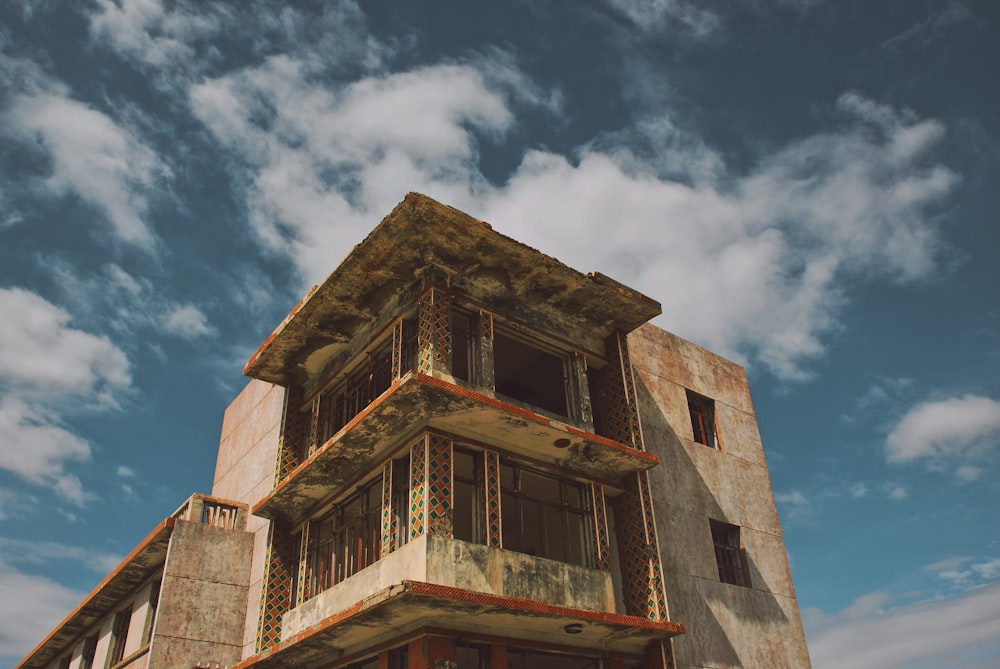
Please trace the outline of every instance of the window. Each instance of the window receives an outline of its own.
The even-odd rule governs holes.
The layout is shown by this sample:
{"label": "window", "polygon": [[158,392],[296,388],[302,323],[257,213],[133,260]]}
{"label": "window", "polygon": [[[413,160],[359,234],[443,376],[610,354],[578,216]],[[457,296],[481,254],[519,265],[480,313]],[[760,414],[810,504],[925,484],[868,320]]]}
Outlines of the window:
{"label": "window", "polygon": [[392,365],[392,343],[391,339],[366,356],[362,364],[348,374],[345,380],[321,396],[319,413],[317,446],[321,446],[376,398],[389,388],[393,380]]}
{"label": "window", "polygon": [[601,659],[590,657],[541,652],[530,650],[508,649],[508,666],[512,669],[603,669],[604,665]]}
{"label": "window", "polygon": [[502,544],[504,549],[588,567],[593,565],[589,500],[584,486],[575,482],[557,478],[510,462],[501,462],[501,488]]}
{"label": "window", "polygon": [[714,401],[688,390],[687,397],[694,439],[695,441],[714,448],[718,448],[718,443],[715,426],[715,418]]}
{"label": "window", "polygon": [[460,310],[452,310],[452,375],[456,378],[469,382],[473,382],[472,373],[474,366],[473,356],[475,349],[473,335],[475,322],[471,314]]}
{"label": "window", "polygon": [[85,639],[83,643],[80,662],[79,669],[93,669],[98,637],[99,636],[95,635]]}
{"label": "window", "polygon": [[152,641],[153,631],[155,625],[157,609],[161,585],[161,581],[158,580],[152,584],[150,595],[148,619],[144,642],[149,643]]}
{"label": "window", "polygon": [[486,669],[490,666],[488,662],[489,658],[488,650],[484,647],[477,644],[470,644],[466,642],[460,642],[456,644],[456,663],[457,669]]}
{"label": "window", "polygon": [[311,578],[306,599],[314,596],[345,579],[378,560],[380,556],[381,538],[381,478],[377,478],[311,525],[307,560]]}
{"label": "window", "polygon": [[474,543],[481,543],[483,539],[480,514],[482,458],[480,454],[454,447],[453,454],[453,532],[454,538]]}
{"label": "window", "polygon": [[710,519],[710,526],[718,568],[720,581],[739,586],[750,587],[749,572],[745,552],[742,546],[739,527],[734,525]]}
{"label": "window", "polygon": [[558,415],[569,416],[567,397],[565,362],[564,358],[498,332],[494,332],[494,375],[496,391],[513,399],[521,401]]}
{"label": "window", "polygon": [[111,651],[109,655],[109,666],[112,666],[122,661],[124,657],[124,653],[129,627],[131,617],[132,609],[128,608],[115,614],[112,628],[111,647]]}

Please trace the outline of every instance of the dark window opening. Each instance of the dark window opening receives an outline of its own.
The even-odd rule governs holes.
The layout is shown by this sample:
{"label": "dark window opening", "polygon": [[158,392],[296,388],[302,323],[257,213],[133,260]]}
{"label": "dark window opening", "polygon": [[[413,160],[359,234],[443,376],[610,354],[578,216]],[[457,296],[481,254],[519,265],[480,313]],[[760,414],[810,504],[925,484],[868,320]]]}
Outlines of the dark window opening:
{"label": "dark window opening", "polygon": [[475,644],[470,644],[463,642],[459,642],[456,646],[456,663],[457,669],[487,669],[489,666],[489,658],[488,649],[482,646]]}
{"label": "dark window opening", "polygon": [[406,645],[389,651],[389,669],[407,669],[409,665],[408,660],[408,649]]}
{"label": "dark window opening", "polygon": [[473,339],[474,323],[472,315],[466,312],[458,310],[453,310],[451,315],[452,321],[452,377],[472,383],[473,357],[475,347]]}
{"label": "dark window opening", "polygon": [[360,366],[347,375],[347,379],[320,397],[317,446],[321,446],[380,395],[388,389],[393,382],[392,359],[392,341],[390,340],[367,355]]}
{"label": "dark window opening", "polygon": [[741,545],[740,527],[719,521],[710,520],[711,533],[717,562],[720,581],[739,586],[750,587],[748,568],[745,551]]}
{"label": "dark window opening", "polygon": [[370,484],[362,488],[319,520],[313,522],[307,553],[308,567],[311,576],[306,599],[314,596],[354,574],[378,560],[380,556],[381,541],[381,477]]}
{"label": "dark window opening", "polygon": [[598,658],[516,649],[508,649],[508,668],[513,669],[604,669],[604,662]]}
{"label": "dark window opening", "polygon": [[161,588],[161,581],[158,580],[152,584],[150,595],[148,621],[144,642],[149,644],[152,639],[156,618],[159,596]]}
{"label": "dark window opening", "polygon": [[453,451],[453,534],[454,538],[474,543],[483,543],[482,523],[480,516],[480,500],[482,496],[481,478],[482,466],[481,455],[455,447]]}
{"label": "dark window opening", "polygon": [[496,391],[513,399],[521,401],[558,415],[569,416],[568,410],[564,359],[560,357],[499,333],[494,333],[494,371]]}
{"label": "dark window opening", "polygon": [[95,635],[84,639],[81,656],[80,669],[93,669],[98,637],[99,636]]}
{"label": "dark window opening", "polygon": [[391,512],[395,524],[394,547],[398,548],[408,543],[410,532],[409,524],[410,494],[410,475],[409,458],[404,458],[393,462],[392,495],[392,507]]}
{"label": "dark window opening", "polygon": [[109,665],[114,665],[122,661],[124,657],[124,653],[130,622],[132,610],[129,608],[116,613],[113,623],[112,629],[111,648]]}
{"label": "dark window opening", "polygon": [[592,544],[589,501],[583,485],[554,477],[510,463],[501,463],[502,544],[504,549],[593,568]]}
{"label": "dark window opening", "polygon": [[715,409],[713,400],[688,390],[687,397],[694,439],[697,442],[714,448],[718,447],[717,436],[715,426]]}

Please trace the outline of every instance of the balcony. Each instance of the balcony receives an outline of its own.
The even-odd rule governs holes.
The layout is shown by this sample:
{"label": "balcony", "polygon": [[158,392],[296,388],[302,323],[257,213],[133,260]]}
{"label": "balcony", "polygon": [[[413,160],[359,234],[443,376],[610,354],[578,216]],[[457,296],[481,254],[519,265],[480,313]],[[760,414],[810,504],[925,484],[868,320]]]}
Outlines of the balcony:
{"label": "balcony", "polygon": [[299,667],[316,659],[354,652],[390,632],[395,636],[422,627],[445,627],[451,630],[502,636],[549,643],[569,624],[579,624],[582,630],[574,639],[575,646],[640,655],[650,641],[683,633],[683,626],[673,622],[656,622],[616,612],[610,573],[451,539],[424,535],[339,584],[283,614],[281,643],[263,655],[248,659],[240,666],[269,667]]}
{"label": "balcony", "polygon": [[660,463],[657,457],[496,398],[491,395],[430,376],[409,372],[335,434],[307,460],[294,470],[253,511],[255,515],[296,523],[304,519],[316,505],[369,471],[420,430],[428,428],[458,435],[464,440],[482,442],[511,453],[556,466],[565,471],[600,481],[614,483],[631,473],[648,469]]}

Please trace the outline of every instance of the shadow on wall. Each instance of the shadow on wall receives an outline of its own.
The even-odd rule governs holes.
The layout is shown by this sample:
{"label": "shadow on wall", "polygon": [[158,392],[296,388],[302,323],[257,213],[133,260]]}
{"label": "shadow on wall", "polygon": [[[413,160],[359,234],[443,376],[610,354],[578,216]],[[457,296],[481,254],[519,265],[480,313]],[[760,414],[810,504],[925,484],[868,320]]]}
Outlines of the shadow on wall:
{"label": "shadow on wall", "polygon": [[[687,633],[675,639],[675,652],[679,663],[718,666],[754,666],[753,658],[736,651],[740,641],[731,637],[726,628],[738,623],[751,625],[743,636],[754,638],[753,644],[759,649],[761,642],[780,645],[783,640],[767,633],[772,625],[786,623],[788,619],[751,555],[747,555],[751,588],[719,582],[709,520],[720,520],[739,525],[741,519],[727,517],[701,472],[695,464],[641,376],[637,373],[636,386],[646,449],[661,459],[661,464],[649,472],[650,482],[656,510],[656,524],[664,575],[670,618],[685,625]],[[788,651],[776,649],[775,657],[786,656]],[[720,620],[720,614],[729,617],[731,621]]]}

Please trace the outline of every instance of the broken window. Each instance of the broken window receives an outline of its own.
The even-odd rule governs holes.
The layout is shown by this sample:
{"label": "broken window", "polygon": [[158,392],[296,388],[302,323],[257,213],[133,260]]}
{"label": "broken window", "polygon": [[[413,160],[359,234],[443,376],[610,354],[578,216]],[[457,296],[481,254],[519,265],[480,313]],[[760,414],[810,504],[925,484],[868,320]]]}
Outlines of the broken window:
{"label": "broken window", "polygon": [[750,587],[749,572],[744,548],[742,546],[739,527],[720,521],[710,520],[710,526],[718,568],[719,578],[722,582],[746,587]]}
{"label": "broken window", "polygon": [[451,316],[452,326],[452,376],[472,384],[474,364],[473,357],[475,349],[475,343],[473,337],[475,330],[473,316],[469,313],[458,309],[454,309]]}
{"label": "broken window", "polygon": [[161,581],[157,580],[152,584],[150,593],[149,604],[149,609],[146,630],[144,636],[144,643],[149,644],[152,640],[153,632],[155,624],[159,597],[161,586]]}
{"label": "broken window", "polygon": [[131,607],[116,613],[113,621],[111,643],[111,651],[109,657],[109,666],[112,666],[122,661],[124,657],[124,653],[132,611]]}
{"label": "broken window", "polygon": [[566,363],[565,358],[499,332],[495,332],[493,341],[494,353],[494,372],[496,392],[560,416],[569,416],[568,400],[566,386]]}
{"label": "broken window", "polygon": [[310,531],[307,561],[311,576],[306,600],[340,582],[376,561],[380,557],[381,537],[381,477],[360,489],[321,518],[313,522]]}
{"label": "broken window", "polygon": [[83,643],[80,662],[79,669],[93,669],[98,637],[96,634],[85,639]]}
{"label": "broken window", "polygon": [[715,409],[713,400],[688,390],[687,397],[694,441],[715,448],[719,447],[715,426]]}
{"label": "broken window", "polygon": [[591,531],[591,513],[585,487],[579,483],[554,477],[510,462],[501,462],[501,480],[502,545],[504,549],[588,567],[593,567]]}

